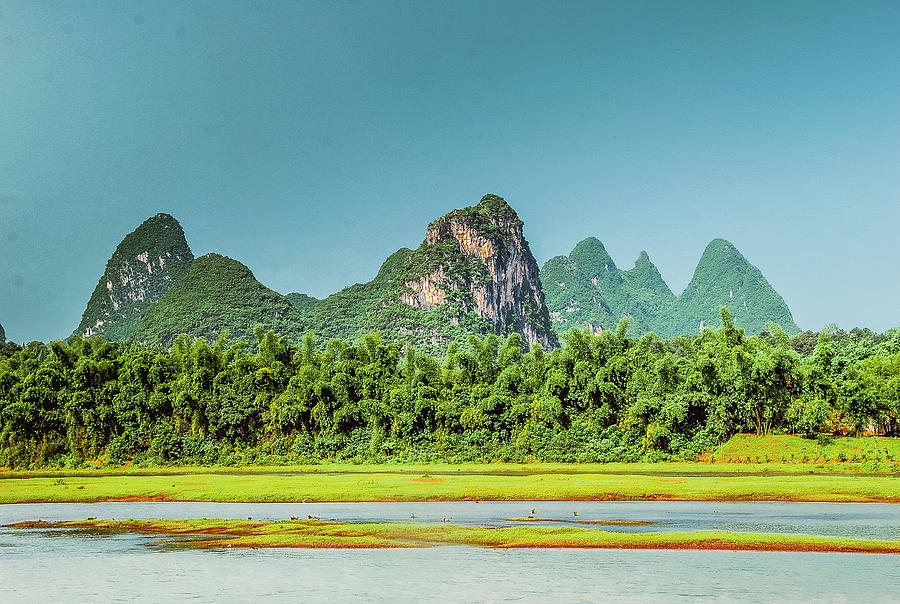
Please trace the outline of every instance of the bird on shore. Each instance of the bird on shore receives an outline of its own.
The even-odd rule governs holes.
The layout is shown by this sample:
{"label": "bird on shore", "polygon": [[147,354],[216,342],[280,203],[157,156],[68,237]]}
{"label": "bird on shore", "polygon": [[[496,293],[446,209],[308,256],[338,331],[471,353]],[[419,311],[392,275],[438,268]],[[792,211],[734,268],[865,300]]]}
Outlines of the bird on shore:
{"label": "bird on shore", "polygon": [[415,513],[411,513],[409,517],[412,519],[418,518],[417,517],[417,515]]}

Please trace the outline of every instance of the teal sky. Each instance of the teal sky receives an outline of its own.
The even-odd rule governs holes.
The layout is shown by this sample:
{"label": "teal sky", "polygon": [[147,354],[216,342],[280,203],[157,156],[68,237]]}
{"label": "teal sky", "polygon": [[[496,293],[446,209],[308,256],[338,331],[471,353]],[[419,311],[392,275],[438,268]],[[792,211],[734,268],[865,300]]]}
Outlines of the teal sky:
{"label": "teal sky", "polygon": [[539,262],[569,251],[583,236],[597,236],[624,269],[645,249],[675,293],[681,293],[709,239],[730,239],[785,298],[801,328],[868,326],[879,331],[900,325],[900,2],[882,2],[361,2],[3,1],[0,5],[0,320],[11,340],[54,339],[72,333],[115,245],[144,219],[162,210],[180,219],[195,255],[216,251],[244,261],[263,283],[281,292],[302,291],[320,297],[373,276],[382,260],[398,248],[418,246],[431,219],[491,192],[505,197],[525,221],[526,235]]}

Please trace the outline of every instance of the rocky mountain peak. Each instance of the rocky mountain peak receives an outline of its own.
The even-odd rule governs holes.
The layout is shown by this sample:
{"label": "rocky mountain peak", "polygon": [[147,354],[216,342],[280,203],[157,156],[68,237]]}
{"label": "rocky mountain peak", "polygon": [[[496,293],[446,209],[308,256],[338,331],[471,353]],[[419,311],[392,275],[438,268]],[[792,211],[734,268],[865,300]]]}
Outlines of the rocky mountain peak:
{"label": "rocky mountain peak", "polygon": [[110,340],[124,340],[130,338],[143,311],[159,299],[168,289],[182,278],[193,259],[193,255],[186,241],[182,227],[174,217],[165,213],[159,213],[145,221],[121,241],[108,261],[105,269],[89,301],[75,334],[87,337],[102,335]]}
{"label": "rocky mountain peak", "polygon": [[521,227],[523,224],[515,211],[502,197],[492,194],[485,194],[475,208],[490,218],[496,225],[513,225]]}
{"label": "rocky mountain peak", "polygon": [[400,295],[402,301],[415,308],[431,309],[439,307],[450,309],[450,321],[459,321],[461,313],[474,312],[489,321],[495,333],[505,335],[518,331],[529,343],[539,343],[548,348],[558,345],[552,330],[541,287],[538,267],[523,233],[523,223],[504,199],[494,195],[485,195],[477,205],[450,212],[429,225],[425,241],[409,258],[405,292]]}
{"label": "rocky mountain peak", "polygon": [[0,343],[2,343],[6,342],[6,336],[2,324],[0,324]]}

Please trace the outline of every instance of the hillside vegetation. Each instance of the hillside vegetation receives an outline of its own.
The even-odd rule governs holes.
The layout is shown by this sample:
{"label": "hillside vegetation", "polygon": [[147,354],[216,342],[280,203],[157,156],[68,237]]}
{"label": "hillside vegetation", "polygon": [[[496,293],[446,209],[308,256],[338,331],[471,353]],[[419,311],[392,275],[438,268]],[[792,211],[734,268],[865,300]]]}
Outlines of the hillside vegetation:
{"label": "hillside vegetation", "polygon": [[134,339],[140,342],[170,346],[178,335],[183,333],[195,338],[204,338],[212,342],[226,332],[236,339],[252,338],[257,325],[264,329],[275,329],[298,340],[304,329],[300,313],[287,298],[259,283],[248,268],[236,260],[216,254],[208,254],[195,260],[183,278],[156,303],[143,314],[134,334]]}
{"label": "hillside vegetation", "polygon": [[[565,335],[565,347],[548,352],[537,345],[526,351],[518,333],[505,339],[492,335],[449,345],[442,360],[369,333],[353,344],[335,339],[320,347],[309,333],[297,347],[287,337],[256,330],[258,353],[249,353],[244,345],[179,336],[170,350],[153,345],[108,343],[98,338],[0,348],[0,466],[77,465],[99,459],[115,463],[294,463],[327,459],[382,462],[547,461],[652,461],[698,458],[736,434],[751,432],[761,435],[796,433],[827,449],[833,432],[897,434],[900,414],[900,329],[879,335],[863,330],[819,334],[813,350],[804,357],[793,348],[806,342],[777,330],[771,335],[746,337],[722,308],[723,327],[668,340],[650,334],[637,339],[626,339],[627,321],[599,336],[573,329]],[[885,461],[896,453],[887,450],[874,459]]]}
{"label": "hillside vegetation", "polygon": [[301,312],[305,312],[311,309],[320,300],[316,298],[303,293],[288,293],[285,297],[293,304],[295,308]]}
{"label": "hillside vegetation", "polygon": [[723,306],[728,308],[736,324],[752,335],[768,330],[767,323],[774,323],[792,336],[800,331],[783,299],[771,286],[759,270],[754,266],[730,243],[722,239],[715,239],[707,246],[697,265],[692,280],[681,295],[675,297],[646,253],[642,251],[632,269],[625,271],[618,268],[599,240],[591,237],[578,243],[568,256],[557,256],[546,262],[541,271],[541,279],[554,327],[561,333],[571,328],[612,329],[625,315],[633,318],[629,333],[638,336],[651,331],[665,338],[698,333],[704,326],[720,327],[719,310]]}
{"label": "hillside vegetation", "polygon": [[471,313],[462,314],[457,323],[450,322],[443,309],[426,309],[414,308],[400,300],[400,294],[408,290],[405,283],[410,274],[409,260],[413,252],[407,248],[401,248],[386,260],[372,281],[348,287],[317,302],[303,316],[304,324],[324,342],[333,338],[352,341],[367,333],[377,332],[387,341],[405,340],[414,342],[424,350],[437,353],[445,348],[447,340],[464,340],[468,335],[489,333],[489,327],[486,321]]}

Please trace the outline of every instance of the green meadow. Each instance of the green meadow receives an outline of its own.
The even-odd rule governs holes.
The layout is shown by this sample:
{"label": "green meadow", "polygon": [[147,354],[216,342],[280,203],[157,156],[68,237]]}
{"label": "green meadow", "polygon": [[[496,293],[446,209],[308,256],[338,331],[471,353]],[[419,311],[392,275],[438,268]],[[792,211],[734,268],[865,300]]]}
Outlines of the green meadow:
{"label": "green meadow", "polygon": [[734,437],[696,462],[578,464],[539,463],[535,464],[369,464],[327,463],[293,466],[127,467],[106,466],[99,469],[23,471],[0,471],[0,503],[39,502],[86,502],[104,500],[226,501],[231,502],[521,500],[677,500],[900,501],[900,441],[889,437],[835,438],[825,442],[785,435],[764,437],[744,435]]}
{"label": "green meadow", "polygon": [[667,463],[661,472],[658,464],[643,464],[615,472],[603,466],[559,467],[523,470],[521,466],[487,466],[476,469],[414,468],[386,472],[384,467],[356,467],[348,472],[329,471],[226,473],[197,470],[189,473],[137,474],[111,474],[23,477],[0,479],[0,502],[86,502],[108,500],[151,500],[248,502],[518,500],[668,500],[900,501],[900,480],[896,476],[861,474],[715,472],[719,465],[709,466],[705,473],[694,466],[679,468]]}

